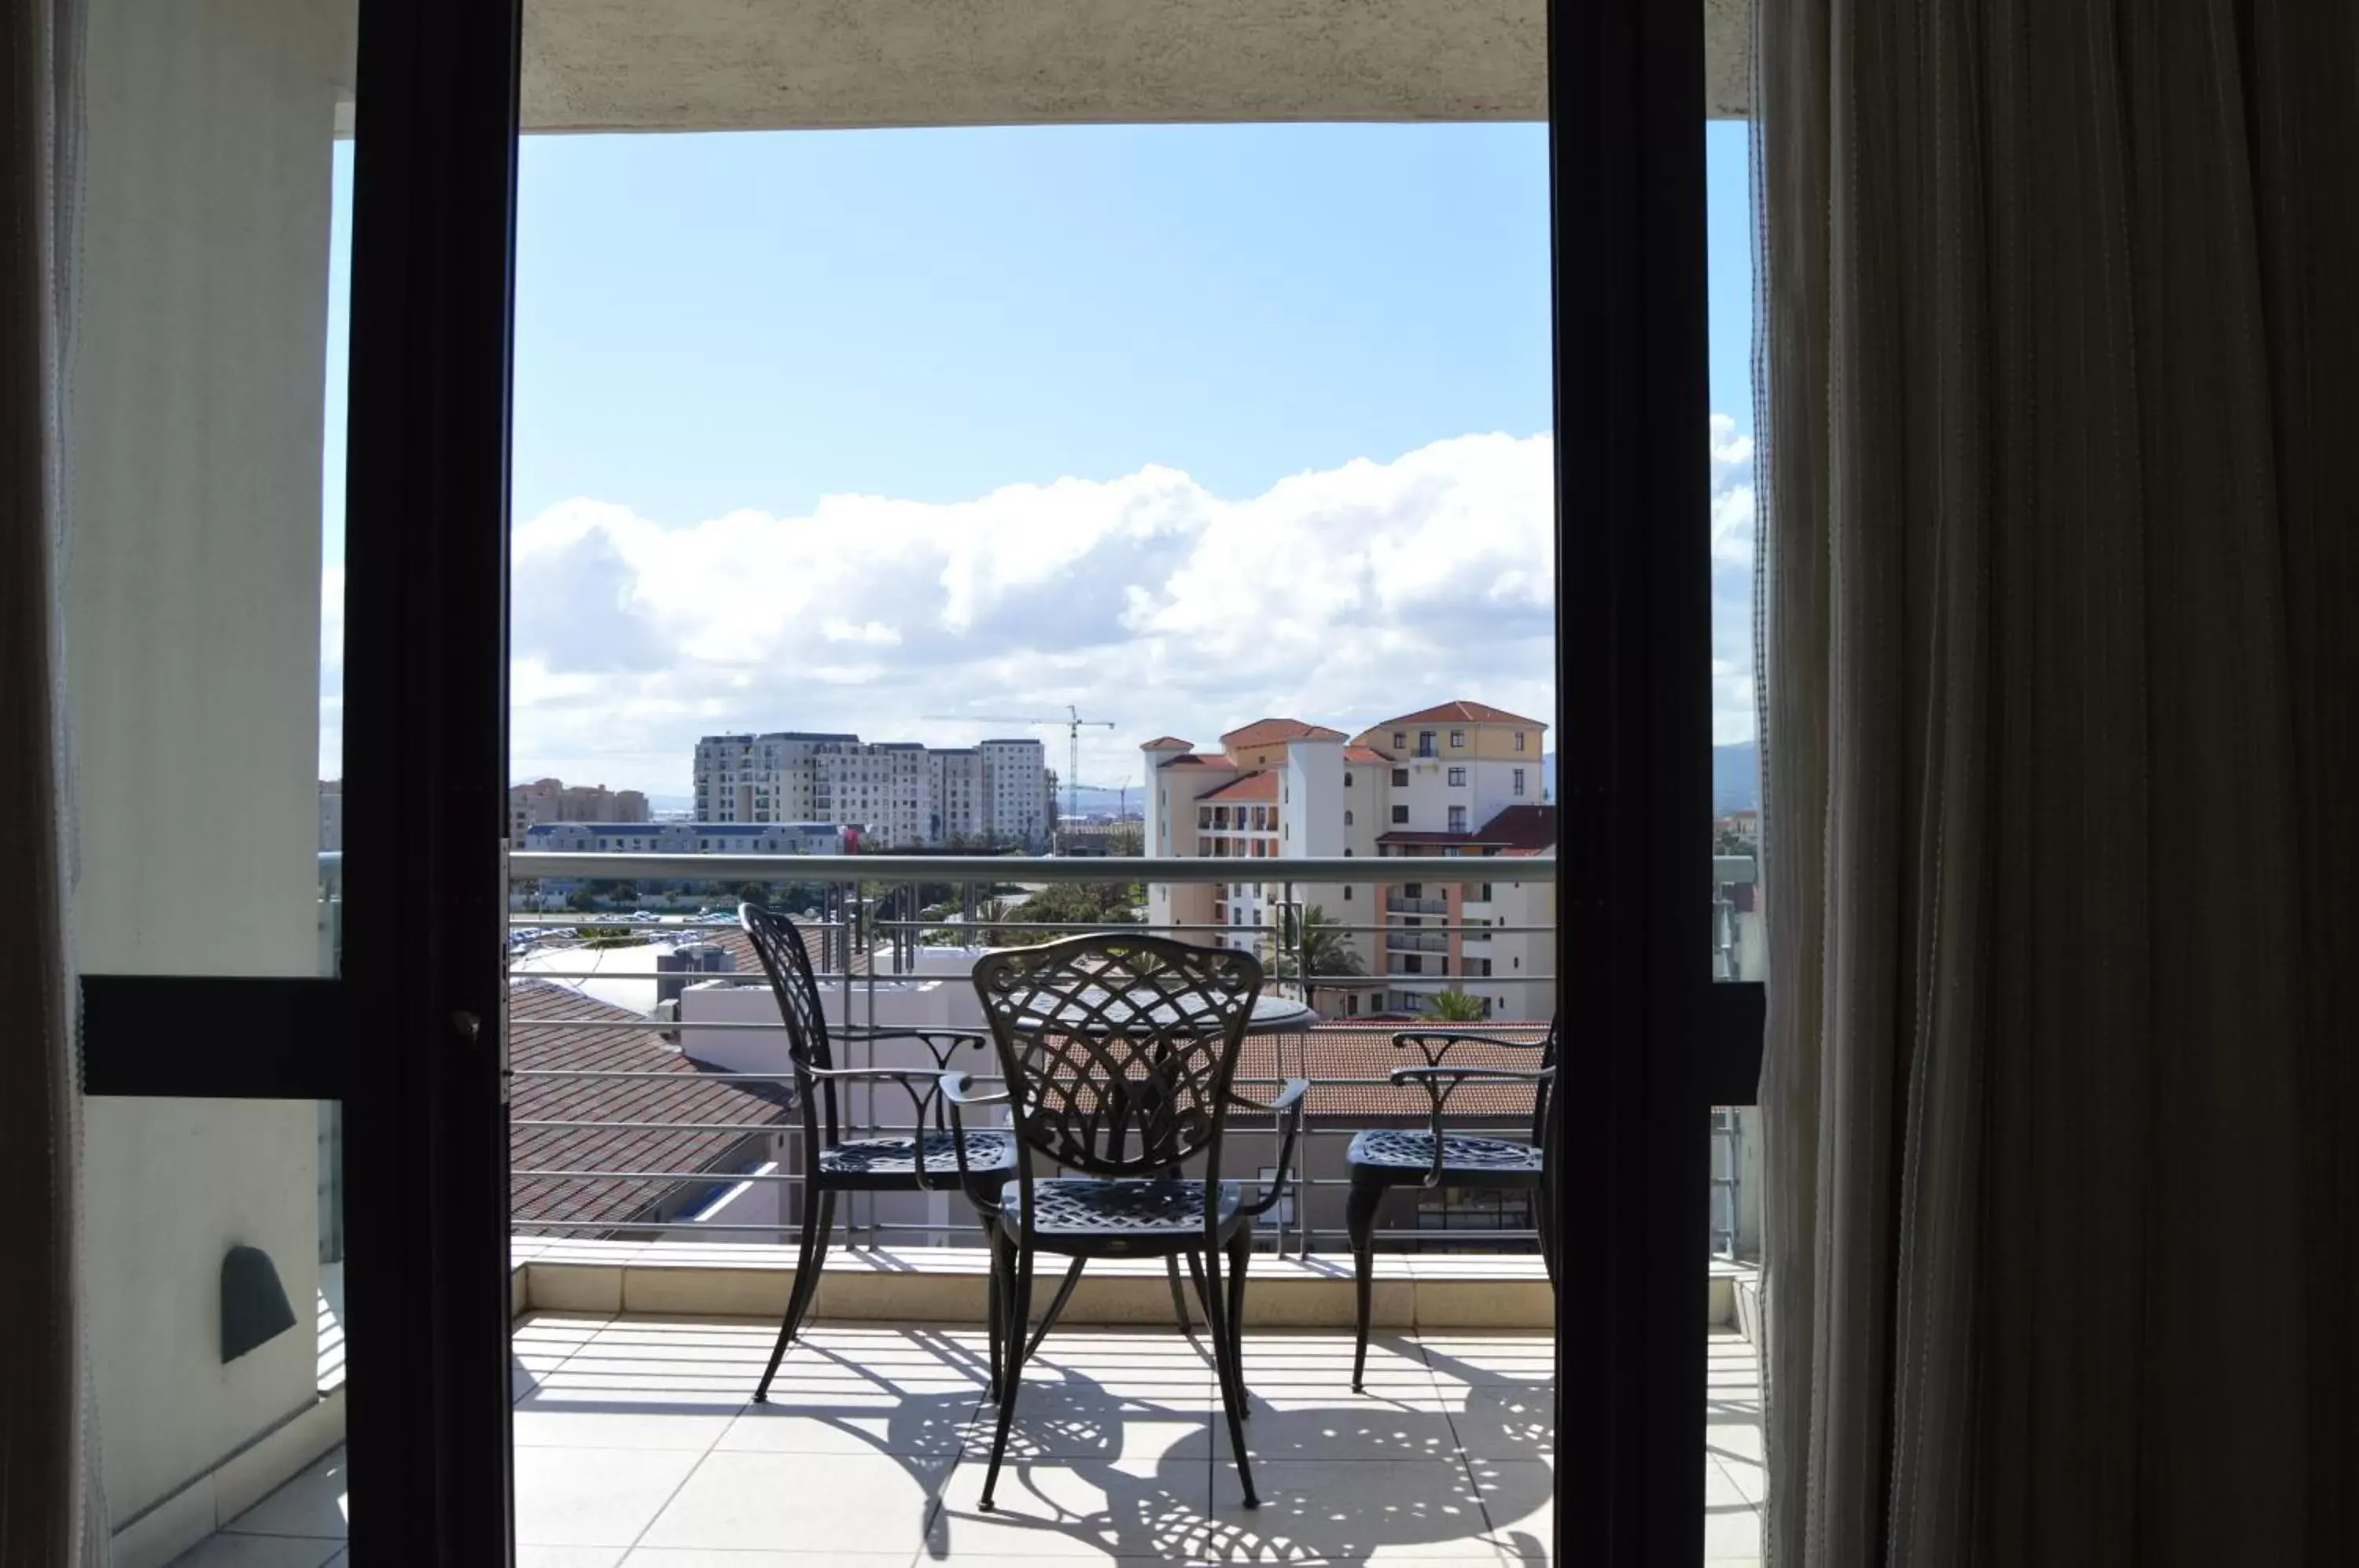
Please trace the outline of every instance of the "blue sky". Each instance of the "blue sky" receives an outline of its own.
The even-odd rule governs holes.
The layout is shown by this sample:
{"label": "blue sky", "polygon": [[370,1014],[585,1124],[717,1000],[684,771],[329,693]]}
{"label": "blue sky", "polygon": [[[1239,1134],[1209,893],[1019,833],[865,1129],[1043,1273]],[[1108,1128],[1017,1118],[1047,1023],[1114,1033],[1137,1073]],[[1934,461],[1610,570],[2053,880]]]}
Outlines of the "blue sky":
{"label": "blue sky", "polygon": [[[1093,127],[527,138],[521,158],[515,414],[519,771],[562,770],[674,791],[694,732],[838,722],[897,735],[923,712],[1018,712],[1074,699],[1138,708],[1083,772],[1126,768],[1139,737],[1206,729],[1289,702],[1346,725],[1386,716],[1350,704],[1462,695],[1543,704],[1545,583],[1514,583],[1543,522],[1550,410],[1545,131],[1518,125]],[[1386,668],[1368,681],[1214,658],[1202,637],[1239,634],[1184,592],[1208,567],[1201,545],[1245,514],[1300,575],[1334,558],[1338,538],[1383,539],[1353,588],[1314,611],[1253,602],[1302,648],[1350,641]],[[1711,127],[1712,407],[1731,419],[1713,452],[1725,498],[1748,483],[1750,247],[1743,125]],[[1412,612],[1423,590],[1492,603],[1497,669],[1420,647]],[[766,616],[723,582],[750,550],[777,569],[826,559],[826,599]],[[1034,607],[1104,600],[1069,637],[1047,615],[1027,661],[969,640],[1026,594]],[[1514,513],[1522,534],[1493,539],[1498,561],[1437,564],[1483,530],[1468,509]],[[928,529],[995,529],[966,558],[944,557]],[[332,285],[331,342],[342,343],[342,252]],[[1093,673],[1134,659],[1157,666],[1149,681]],[[835,634],[776,624],[841,610]],[[341,364],[330,365],[330,430],[341,431]],[[330,506],[341,489],[341,440],[330,438]],[[633,700],[592,720],[582,714],[629,687]],[[889,539],[895,559],[859,569]],[[709,559],[710,583],[679,563]]]}

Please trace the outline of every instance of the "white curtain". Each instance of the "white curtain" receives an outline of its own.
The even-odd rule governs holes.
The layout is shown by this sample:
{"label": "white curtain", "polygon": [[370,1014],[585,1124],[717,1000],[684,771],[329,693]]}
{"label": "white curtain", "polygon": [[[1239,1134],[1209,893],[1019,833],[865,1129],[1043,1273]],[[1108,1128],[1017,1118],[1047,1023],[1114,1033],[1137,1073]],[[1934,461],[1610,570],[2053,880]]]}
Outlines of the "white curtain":
{"label": "white curtain", "polygon": [[1767,1065],[1769,1547],[1774,1564],[2321,1564],[2359,1562],[2359,1367],[2350,1325],[2359,1304],[2359,1062],[2351,940],[2359,913],[2359,514],[2342,460],[2359,430],[2359,5],[2211,0],[1757,0],[1756,84],[1762,291],[1764,895],[1772,976]]}
{"label": "white curtain", "polygon": [[0,1271],[0,1563],[35,1565],[101,1564],[109,1555],[78,1278],[78,1075],[69,912],[71,873],[61,601],[66,529],[66,385],[71,367],[75,217],[80,198],[82,6],[78,0],[26,0],[0,8],[0,893],[8,913],[0,929],[0,1184],[10,1203],[6,1256]]}

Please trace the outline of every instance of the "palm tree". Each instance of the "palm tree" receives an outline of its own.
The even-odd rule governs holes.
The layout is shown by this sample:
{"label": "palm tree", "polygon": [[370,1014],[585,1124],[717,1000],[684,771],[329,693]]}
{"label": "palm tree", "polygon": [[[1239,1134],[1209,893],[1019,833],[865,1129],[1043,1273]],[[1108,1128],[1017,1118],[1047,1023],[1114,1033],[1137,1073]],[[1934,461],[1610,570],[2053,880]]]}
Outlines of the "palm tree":
{"label": "palm tree", "polygon": [[1426,1013],[1439,1021],[1453,1023],[1480,1022],[1487,1017],[1487,1007],[1484,1000],[1453,987],[1432,995],[1428,999]]}
{"label": "palm tree", "polygon": [[1277,976],[1304,984],[1306,1002],[1315,1006],[1320,984],[1305,981],[1305,976],[1360,975],[1366,968],[1348,932],[1321,907],[1312,906],[1297,916],[1289,912],[1282,923],[1282,938],[1272,965]]}

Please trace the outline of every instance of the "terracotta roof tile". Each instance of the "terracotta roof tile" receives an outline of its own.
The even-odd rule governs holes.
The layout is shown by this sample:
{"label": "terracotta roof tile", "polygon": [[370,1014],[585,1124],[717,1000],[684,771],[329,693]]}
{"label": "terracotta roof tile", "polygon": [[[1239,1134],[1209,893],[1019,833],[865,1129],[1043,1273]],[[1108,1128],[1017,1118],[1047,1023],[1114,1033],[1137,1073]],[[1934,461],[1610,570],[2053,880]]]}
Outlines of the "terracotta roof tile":
{"label": "terracotta roof tile", "polygon": [[1499,844],[1512,852],[1540,853],[1553,847],[1557,840],[1557,814],[1554,806],[1547,804],[1531,804],[1507,807],[1493,817],[1476,835],[1482,842]]}
{"label": "terracotta roof tile", "polygon": [[1241,747],[1274,745],[1295,740],[1341,741],[1348,738],[1343,732],[1311,724],[1292,718],[1265,718],[1221,735],[1223,746],[1233,751]]}
{"label": "terracotta roof tile", "polygon": [[[512,983],[509,995],[513,1066],[519,1071],[650,1071],[666,1076],[647,1079],[516,1078],[510,1115],[516,1121],[787,1124],[790,1117],[787,1087],[714,1081],[709,1070],[668,1045],[648,1020],[559,984],[527,980]],[[731,1158],[755,1133],[627,1127],[516,1126],[509,1135],[514,1171],[714,1171],[716,1181],[730,1173]],[[521,1226],[538,1221],[595,1222],[620,1229],[643,1219],[679,1181],[516,1175],[511,1182],[511,1218]],[[710,933],[716,944],[730,948],[740,931]],[[645,1025],[639,1029],[578,1027],[624,1022]],[[594,1229],[568,1227],[566,1236],[595,1235]],[[752,964],[750,950],[740,956],[741,966]]]}
{"label": "terracotta roof tile", "polygon": [[1190,743],[1174,736],[1163,735],[1142,743],[1141,749],[1158,749],[1176,747],[1183,751],[1190,749]]}
{"label": "terracotta roof tile", "polygon": [[1278,794],[1278,779],[1274,772],[1263,771],[1246,774],[1195,799],[1199,804],[1230,800],[1265,801],[1277,800]]}
{"label": "terracotta roof tile", "polygon": [[1348,764],[1380,765],[1389,764],[1393,759],[1386,754],[1372,746],[1351,746],[1344,748],[1343,758]]}
{"label": "terracotta roof tile", "polygon": [[1487,704],[1462,700],[1449,702],[1381,722],[1375,729],[1419,724],[1465,723],[1500,723],[1519,724],[1537,729],[1547,728],[1543,724]]}
{"label": "terracotta roof tile", "polygon": [[[1424,1090],[1413,1084],[1397,1087],[1385,1081],[1394,1068],[1422,1065],[1426,1058],[1414,1047],[1394,1047],[1394,1034],[1419,1029],[1463,1029],[1457,1025],[1343,1021],[1321,1024],[1305,1035],[1248,1036],[1235,1073],[1242,1090],[1256,1099],[1274,1094],[1276,1079],[1307,1076],[1313,1083],[1306,1098],[1310,1126],[1326,1117],[1420,1123],[1430,1114],[1430,1101]],[[1444,1054],[1443,1064],[1529,1070],[1538,1067],[1538,1053],[1530,1048],[1546,1037],[1545,1020],[1488,1024],[1479,1028],[1521,1044],[1461,1044]],[[1451,1119],[1529,1124],[1532,1097],[1527,1086],[1465,1084],[1449,1096],[1446,1107]]]}

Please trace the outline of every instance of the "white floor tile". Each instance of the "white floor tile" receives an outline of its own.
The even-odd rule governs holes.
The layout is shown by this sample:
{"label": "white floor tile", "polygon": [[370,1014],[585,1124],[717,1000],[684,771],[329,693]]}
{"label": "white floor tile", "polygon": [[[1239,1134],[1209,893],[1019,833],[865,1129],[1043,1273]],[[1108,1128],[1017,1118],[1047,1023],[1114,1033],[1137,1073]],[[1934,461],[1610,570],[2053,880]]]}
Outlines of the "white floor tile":
{"label": "white floor tile", "polygon": [[342,1540],[346,1533],[348,1480],[344,1450],[340,1446],[311,1465],[224,1527],[224,1532]]}
{"label": "white floor tile", "polygon": [[982,1511],[979,1499],[988,1464],[981,1458],[962,1462],[949,1478],[920,1562],[960,1563],[970,1558],[1100,1562],[1137,1559],[1188,1563],[1218,1531],[1209,1511],[1213,1488],[1209,1454],[1200,1445],[1180,1443],[1155,1458],[1136,1456],[1112,1462],[1082,1461],[1008,1462],[1002,1467],[992,1512]]}
{"label": "white floor tile", "polygon": [[1234,1475],[1215,1469],[1215,1514],[1222,1529],[1212,1561],[1223,1563],[1364,1563],[1382,1565],[1427,1559],[1496,1562],[1498,1551],[1484,1539],[1484,1517],[1463,1465],[1456,1462],[1295,1462],[1256,1465],[1253,1472],[1262,1505],[1256,1510],[1244,1508]]}
{"label": "white floor tile", "polygon": [[344,1544],[338,1539],[262,1535],[215,1534],[175,1560],[170,1568],[322,1568],[340,1555]]}
{"label": "white floor tile", "polygon": [[520,1545],[626,1547],[636,1542],[687,1478],[698,1457],[697,1454],[658,1449],[518,1447],[515,1452],[516,1538]]}
{"label": "white floor tile", "polygon": [[834,1552],[916,1552],[922,1541],[948,1463],[932,1459],[719,1451],[702,1458],[639,1543],[647,1547]]}

